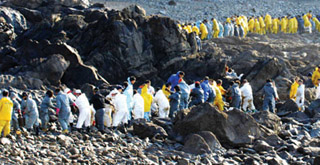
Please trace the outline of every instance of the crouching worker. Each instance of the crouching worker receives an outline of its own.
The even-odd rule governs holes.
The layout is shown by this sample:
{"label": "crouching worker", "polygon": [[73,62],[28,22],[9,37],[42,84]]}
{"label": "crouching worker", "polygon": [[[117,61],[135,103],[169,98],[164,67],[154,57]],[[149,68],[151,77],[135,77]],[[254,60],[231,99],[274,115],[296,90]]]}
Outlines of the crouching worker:
{"label": "crouching worker", "polygon": [[31,131],[33,128],[37,136],[38,134],[39,136],[39,120],[38,122],[39,115],[38,108],[36,103],[28,94],[24,92],[22,95],[23,100],[21,105],[21,109],[25,112],[23,112],[25,115],[25,125],[28,132],[32,132]]}
{"label": "crouching worker", "polygon": [[13,102],[8,98],[9,94],[9,92],[5,90],[2,93],[3,96],[1,100],[0,101],[0,135],[1,135],[3,131],[3,135],[6,136],[10,134],[10,124],[12,112],[13,106]]}

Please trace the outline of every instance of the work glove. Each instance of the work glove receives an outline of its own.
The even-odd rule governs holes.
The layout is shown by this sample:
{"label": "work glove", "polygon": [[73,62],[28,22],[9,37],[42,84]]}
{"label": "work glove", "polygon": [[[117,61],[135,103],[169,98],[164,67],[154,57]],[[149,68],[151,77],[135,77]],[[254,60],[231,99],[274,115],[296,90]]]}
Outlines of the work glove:
{"label": "work glove", "polygon": [[56,108],[56,115],[59,115],[60,109],[58,108]]}

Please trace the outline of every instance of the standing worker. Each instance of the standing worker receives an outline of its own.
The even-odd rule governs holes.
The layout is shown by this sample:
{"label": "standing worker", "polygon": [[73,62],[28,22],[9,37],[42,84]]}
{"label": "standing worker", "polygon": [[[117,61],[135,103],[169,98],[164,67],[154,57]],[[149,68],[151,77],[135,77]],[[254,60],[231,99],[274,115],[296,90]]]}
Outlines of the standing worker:
{"label": "standing worker", "polygon": [[0,101],[0,137],[2,133],[2,132],[5,137],[10,134],[10,124],[12,112],[13,106],[13,102],[8,98],[9,94],[10,93],[6,90],[3,90],[2,95],[2,99]]}
{"label": "standing worker", "polygon": [[269,109],[272,113],[275,113],[275,102],[278,98],[277,99],[275,88],[273,86],[272,81],[273,80],[269,79],[265,82],[267,82],[263,88],[263,94],[264,98],[263,105],[263,110],[265,111]]}

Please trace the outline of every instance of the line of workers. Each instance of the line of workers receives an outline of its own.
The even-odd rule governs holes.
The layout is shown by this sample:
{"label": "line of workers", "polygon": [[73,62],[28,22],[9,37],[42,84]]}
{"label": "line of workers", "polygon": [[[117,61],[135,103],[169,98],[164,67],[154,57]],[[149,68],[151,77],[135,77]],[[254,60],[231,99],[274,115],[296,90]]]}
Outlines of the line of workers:
{"label": "line of workers", "polygon": [[249,18],[243,15],[239,16],[238,15],[227,18],[223,23],[215,18],[212,18],[209,22],[208,20],[198,21],[192,24],[193,23],[178,24],[179,28],[184,30],[188,33],[196,33],[200,40],[204,40],[214,38],[219,38],[228,36],[232,36],[245,37],[249,33],[254,33],[263,35],[268,34],[278,34],[279,32],[291,34],[300,33],[311,33],[316,31],[320,32],[320,15],[314,16],[310,10],[307,14],[303,14],[295,16],[289,16],[291,15],[280,17],[273,17],[269,14],[263,15],[257,17],[251,16]]}
{"label": "line of workers", "polygon": [[[107,96],[102,95],[97,87],[93,91],[93,95],[90,99],[80,90],[74,90],[57,88],[54,92],[50,90],[47,91],[39,107],[34,99],[26,92],[22,92],[22,101],[18,94],[13,91],[2,90],[0,97],[0,134],[3,130],[4,136],[10,134],[11,126],[16,134],[21,133],[21,126],[25,127],[28,132],[34,132],[37,136],[41,130],[46,133],[49,129],[50,113],[54,109],[63,134],[68,133],[73,127],[73,122],[78,131],[90,131],[90,126],[95,125],[99,131],[104,132],[106,127],[113,129],[121,128],[126,128],[132,119],[138,119],[143,118],[150,121],[151,112],[156,112],[155,115],[161,118],[172,118],[180,110],[188,108],[206,102],[211,103],[221,111],[226,110],[225,106],[233,108],[241,109],[246,112],[255,112],[254,100],[252,88],[250,84],[246,79],[242,79],[243,74],[238,75],[233,69],[226,67],[225,74],[225,78],[231,83],[223,85],[222,80],[214,80],[207,77],[190,85],[184,81],[185,72],[180,71],[170,76],[165,85],[155,90],[151,85],[151,81],[148,80],[136,89],[132,88],[136,81],[135,77],[130,77],[120,85],[116,86]],[[276,86],[273,80],[268,79],[262,90],[263,100],[262,110],[268,110],[275,113],[275,103],[279,98]],[[305,86],[303,80],[296,78],[291,87],[289,97],[296,102],[300,110],[304,111],[305,97]],[[311,74],[309,87],[316,87],[316,100],[312,101],[308,108],[310,110],[320,108],[320,66]],[[23,115],[25,120],[23,126],[19,120]],[[70,111],[77,108],[77,113]],[[77,114],[77,120],[75,120],[74,114]],[[224,87],[228,88],[226,91]]]}

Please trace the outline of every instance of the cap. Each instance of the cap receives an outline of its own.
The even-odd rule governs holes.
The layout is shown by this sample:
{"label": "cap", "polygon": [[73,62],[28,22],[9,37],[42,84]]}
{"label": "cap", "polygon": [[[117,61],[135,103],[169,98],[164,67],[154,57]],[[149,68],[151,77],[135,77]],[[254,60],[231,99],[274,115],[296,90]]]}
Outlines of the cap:
{"label": "cap", "polygon": [[117,90],[122,89],[124,88],[120,85],[119,84],[116,88]]}
{"label": "cap", "polygon": [[82,93],[81,90],[77,89],[78,90],[75,90],[76,95],[77,94],[81,94]]}
{"label": "cap", "polygon": [[200,84],[200,82],[198,81],[196,81],[195,84]]}
{"label": "cap", "polygon": [[72,91],[68,88],[66,88],[65,90],[64,88],[64,93],[68,93]]}

